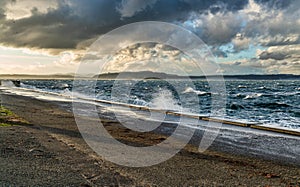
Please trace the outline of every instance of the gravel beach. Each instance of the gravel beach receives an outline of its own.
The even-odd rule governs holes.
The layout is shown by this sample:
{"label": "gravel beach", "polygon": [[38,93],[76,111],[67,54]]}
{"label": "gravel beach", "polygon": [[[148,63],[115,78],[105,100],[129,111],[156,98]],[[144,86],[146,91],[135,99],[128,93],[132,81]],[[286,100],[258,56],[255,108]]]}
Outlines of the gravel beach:
{"label": "gravel beach", "polygon": [[[2,94],[2,105],[17,115],[27,123],[16,125],[0,127],[1,150],[0,159],[0,186],[7,186],[300,186],[300,168],[298,163],[286,162],[271,158],[267,161],[265,156],[246,155],[247,150],[239,154],[219,144],[214,146],[203,153],[199,153],[193,144],[188,145],[171,159],[160,164],[143,168],[133,168],[120,166],[107,161],[90,149],[81,136],[78,130],[72,113],[67,110],[69,103],[59,103],[39,100],[28,97]],[[117,122],[104,119],[102,121],[107,130],[117,139],[128,144],[154,145],[167,137],[166,135],[155,133],[139,133],[129,132]],[[7,123],[15,124],[8,121]]]}

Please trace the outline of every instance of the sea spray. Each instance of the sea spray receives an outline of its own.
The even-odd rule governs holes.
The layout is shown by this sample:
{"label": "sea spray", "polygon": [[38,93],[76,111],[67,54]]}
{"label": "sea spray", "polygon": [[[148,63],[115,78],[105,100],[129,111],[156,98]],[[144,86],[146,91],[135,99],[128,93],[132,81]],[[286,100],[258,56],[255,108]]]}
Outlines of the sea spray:
{"label": "sea spray", "polygon": [[154,94],[153,98],[151,101],[149,106],[152,108],[165,110],[169,110],[182,111],[182,108],[178,102],[174,97],[171,91],[163,89],[164,90],[159,90],[159,92]]}
{"label": "sea spray", "polygon": [[9,88],[15,87],[14,83],[11,81],[1,81],[1,86]]}

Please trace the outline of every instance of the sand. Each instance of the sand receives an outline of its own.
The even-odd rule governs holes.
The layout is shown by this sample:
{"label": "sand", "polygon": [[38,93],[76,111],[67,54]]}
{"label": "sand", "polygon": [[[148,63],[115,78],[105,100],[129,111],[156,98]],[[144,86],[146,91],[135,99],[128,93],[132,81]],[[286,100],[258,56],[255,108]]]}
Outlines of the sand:
{"label": "sand", "polygon": [[[58,106],[56,102],[43,101],[27,97],[6,95],[2,95],[2,101],[3,105],[28,122],[20,125],[0,127],[1,150],[0,165],[0,185],[33,186],[295,186],[300,185],[300,164],[278,159],[269,158],[252,154],[247,155],[247,151],[238,151],[239,155],[232,149],[216,143],[212,148],[203,153],[199,153],[193,143],[187,146],[175,156],[169,160],[160,164],[143,168],[132,168],[117,165],[107,161],[90,149],[79,133],[72,113],[68,111],[70,103],[62,103]],[[154,133],[135,133],[128,131],[118,123],[104,118],[103,123],[110,133],[119,140],[134,145],[153,145],[165,139],[166,135]]]}

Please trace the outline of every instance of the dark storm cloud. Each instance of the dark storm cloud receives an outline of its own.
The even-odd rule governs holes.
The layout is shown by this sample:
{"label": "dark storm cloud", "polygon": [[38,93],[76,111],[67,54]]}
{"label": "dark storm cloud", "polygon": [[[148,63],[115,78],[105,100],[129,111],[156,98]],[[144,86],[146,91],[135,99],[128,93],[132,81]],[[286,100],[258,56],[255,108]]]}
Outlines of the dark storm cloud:
{"label": "dark storm cloud", "polygon": [[115,5],[112,1],[108,1],[100,3],[100,1],[92,1],[88,4],[81,1],[72,1],[72,5],[65,2],[60,2],[58,8],[49,10],[46,14],[40,13],[37,8],[31,9],[32,15],[29,17],[16,20],[6,20],[1,22],[5,28],[1,31],[0,42],[9,45],[17,47],[55,48],[75,48],[78,43],[82,41],[103,33],[113,28],[115,22],[118,18],[118,14],[114,11]]}
{"label": "dark storm cloud", "polygon": [[[17,47],[44,48],[75,48],[81,42],[98,36],[122,25],[138,21],[153,20],[173,22],[178,21],[186,21],[189,17],[191,12],[203,12],[209,9],[214,12],[220,11],[220,7],[224,8],[228,11],[235,11],[243,8],[248,1],[242,0],[217,0],[195,1],[189,0],[166,0],[152,1],[152,4],[147,1],[143,2],[151,4],[147,7],[140,4],[144,1],[129,0],[125,1],[95,0],[86,1],[76,0],[70,0],[58,1],[58,7],[55,9],[49,9],[47,13],[41,13],[38,6],[31,10],[32,16],[16,20],[11,20],[5,19],[5,8],[6,4],[12,1],[0,1],[0,17],[1,22],[0,43],[10,46]],[[121,14],[127,12],[127,16]],[[17,4],[18,0],[13,2]]]}
{"label": "dark storm cloud", "polygon": [[[154,19],[170,21],[181,20],[185,20],[189,15],[191,11],[197,12],[199,13],[203,12],[207,12],[208,9],[215,13],[220,11],[224,11],[225,8],[228,11],[234,11],[242,9],[248,2],[247,0],[204,0],[200,1],[190,0],[160,0],[155,2],[150,6],[146,7],[144,11],[136,12],[138,13],[134,15],[134,19],[139,19],[152,20]],[[131,8],[126,6],[126,2],[131,2],[129,1],[125,1],[120,5],[126,8]],[[133,0],[131,1],[138,2],[140,1]]]}
{"label": "dark storm cloud", "polygon": [[[244,29],[245,37],[255,37],[259,34],[263,33],[267,30],[270,35],[282,33],[283,38],[290,32],[295,33],[299,31],[298,26],[286,21],[285,25],[281,27],[282,20],[272,23],[270,17],[249,21],[248,26],[243,28],[243,20],[238,11],[243,10],[248,4],[249,0],[203,0],[199,1],[193,0],[109,0],[91,0],[87,1],[77,0],[68,0],[58,1],[58,7],[49,9],[46,13],[40,11],[38,7],[32,8],[30,17],[14,20],[9,20],[5,17],[6,9],[5,11],[6,4],[13,2],[8,0],[1,0],[0,7],[0,43],[3,45],[18,47],[61,49],[83,47],[93,41],[92,39],[113,29],[132,22],[152,20],[172,22],[181,25],[190,20],[194,15],[203,21],[201,25],[193,31],[197,34],[209,45],[216,46],[230,42],[234,39],[239,32]],[[286,9],[290,8],[290,4],[296,2],[292,0],[285,1],[275,0],[255,0],[267,8]],[[276,41],[264,39],[265,45],[275,44],[273,42],[284,42],[290,44],[288,40],[281,41],[280,39]],[[236,41],[236,49],[242,50],[247,48],[242,41]],[[285,19],[291,19],[295,17],[291,16]],[[15,5],[20,2],[14,0]],[[226,53],[221,56],[227,57]],[[287,28],[291,29],[288,31],[284,30]],[[298,40],[293,42],[298,43]]]}
{"label": "dark storm cloud", "polygon": [[278,60],[282,60],[286,58],[287,56],[288,55],[281,52],[273,53],[272,53],[265,51],[260,54],[259,55],[259,59],[264,60],[271,59]]}
{"label": "dark storm cloud", "polygon": [[263,4],[267,6],[272,8],[276,8],[280,9],[288,7],[290,4],[298,0],[255,0],[256,3]]}
{"label": "dark storm cloud", "polygon": [[269,60],[269,59],[278,61],[283,60],[287,60],[291,62],[299,62],[300,54],[300,46],[299,44],[297,45],[291,45],[281,46],[271,47],[264,51],[261,51],[261,52],[258,56],[260,60]]}

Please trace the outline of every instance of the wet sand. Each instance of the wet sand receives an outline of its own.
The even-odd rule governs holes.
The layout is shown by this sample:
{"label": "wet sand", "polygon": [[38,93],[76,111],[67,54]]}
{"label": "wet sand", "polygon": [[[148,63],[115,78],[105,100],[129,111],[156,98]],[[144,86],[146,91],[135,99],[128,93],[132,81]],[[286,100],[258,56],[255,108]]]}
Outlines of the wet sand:
{"label": "wet sand", "polygon": [[[6,95],[2,95],[2,102],[5,107],[11,110],[19,116],[29,122],[28,124],[6,127],[0,127],[1,151],[1,160],[0,185],[34,186],[135,186],[295,186],[300,185],[300,168],[298,163],[293,164],[292,160],[288,162],[284,160],[269,158],[252,154],[247,154],[247,149],[235,149],[218,141],[208,150],[203,153],[199,153],[193,143],[187,146],[170,160],[154,166],[142,168],[131,168],[116,165],[103,159],[88,147],[79,133],[72,113],[67,111],[70,103],[60,103],[60,107],[56,102],[47,102],[27,97]],[[165,139],[166,135],[155,133],[136,133],[129,131],[113,120],[103,119],[103,123],[107,130],[117,139],[128,144],[137,145],[153,145]]]}

